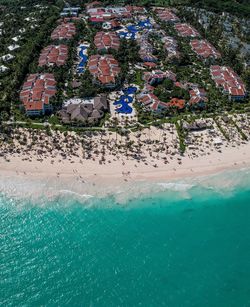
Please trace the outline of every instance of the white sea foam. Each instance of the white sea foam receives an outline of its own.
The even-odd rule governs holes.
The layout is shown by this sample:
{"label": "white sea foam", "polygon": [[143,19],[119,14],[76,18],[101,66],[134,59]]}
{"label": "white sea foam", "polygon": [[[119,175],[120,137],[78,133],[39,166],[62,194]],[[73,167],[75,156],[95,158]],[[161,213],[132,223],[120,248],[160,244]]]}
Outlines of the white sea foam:
{"label": "white sea foam", "polygon": [[129,182],[104,186],[100,186],[89,183],[82,184],[70,181],[55,180],[35,180],[25,177],[6,177],[0,176],[0,192],[10,198],[20,201],[23,201],[43,206],[47,206],[57,202],[66,206],[76,202],[82,204],[87,207],[103,204],[104,207],[109,207],[111,202],[117,205],[134,206],[134,201],[163,196],[164,198],[173,200],[190,199],[196,195],[203,197],[211,195],[211,190],[215,193],[223,194],[227,197],[239,187],[250,187],[250,169],[243,169],[241,170],[227,171],[219,174],[208,176],[190,178],[168,182],[151,182],[147,181]]}
{"label": "white sea foam", "polygon": [[159,182],[161,183],[156,183],[160,186],[167,190],[178,191],[187,191],[193,188],[196,185],[192,184],[185,183],[179,182],[181,183],[175,182]]}

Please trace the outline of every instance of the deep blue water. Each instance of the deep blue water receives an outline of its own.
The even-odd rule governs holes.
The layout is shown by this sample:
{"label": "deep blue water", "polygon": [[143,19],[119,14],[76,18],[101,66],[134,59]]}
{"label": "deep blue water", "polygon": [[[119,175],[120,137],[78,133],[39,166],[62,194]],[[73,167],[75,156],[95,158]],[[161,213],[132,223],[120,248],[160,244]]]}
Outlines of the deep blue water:
{"label": "deep blue water", "polygon": [[41,206],[28,202],[13,200],[4,197],[0,197],[0,255],[0,306],[132,306],[207,307],[237,307],[250,306],[250,188],[238,189],[228,194],[219,193],[212,191],[204,193],[196,188],[188,198],[172,198],[173,193],[180,192],[165,193],[135,200],[121,206],[115,203],[114,199],[93,200],[93,204],[88,206],[73,200],[66,206],[62,199]]}

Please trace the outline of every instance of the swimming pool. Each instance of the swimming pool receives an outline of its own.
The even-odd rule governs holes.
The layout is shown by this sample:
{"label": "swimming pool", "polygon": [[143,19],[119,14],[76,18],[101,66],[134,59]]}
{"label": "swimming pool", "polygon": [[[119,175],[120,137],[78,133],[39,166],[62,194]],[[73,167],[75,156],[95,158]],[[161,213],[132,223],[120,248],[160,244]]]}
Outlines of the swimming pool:
{"label": "swimming pool", "polygon": [[120,38],[132,39],[133,41],[136,37],[136,34],[141,31],[145,29],[151,29],[152,27],[152,25],[149,19],[145,19],[147,20],[140,21],[136,24],[134,25],[130,25],[126,27],[122,31],[118,31],[117,34],[118,34]]}
{"label": "swimming pool", "polygon": [[77,67],[77,73],[81,74],[85,72],[85,69],[88,59],[87,53],[88,49],[89,46],[87,45],[80,45],[79,48],[78,56],[79,56],[81,60],[80,61]]}
{"label": "swimming pool", "polygon": [[113,105],[118,107],[115,109],[117,113],[126,114],[131,114],[133,111],[133,109],[129,104],[133,103],[134,97],[130,95],[134,95],[136,93],[137,89],[137,88],[132,86],[122,90],[122,91],[124,95],[121,95],[120,99],[114,102]]}

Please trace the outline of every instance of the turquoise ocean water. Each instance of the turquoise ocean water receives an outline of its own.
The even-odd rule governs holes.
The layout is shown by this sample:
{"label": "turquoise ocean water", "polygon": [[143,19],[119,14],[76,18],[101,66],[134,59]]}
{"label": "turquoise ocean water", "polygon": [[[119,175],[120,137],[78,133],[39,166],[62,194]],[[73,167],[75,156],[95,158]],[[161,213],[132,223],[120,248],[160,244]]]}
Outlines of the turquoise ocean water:
{"label": "turquoise ocean water", "polygon": [[95,198],[84,202],[62,197],[38,204],[28,200],[20,200],[1,195],[0,200],[0,306],[132,306],[207,307],[237,307],[250,306],[250,185],[246,184],[218,190],[204,185],[196,185],[183,193],[182,189],[168,189],[160,193],[137,197],[119,205],[113,197],[99,199]]}

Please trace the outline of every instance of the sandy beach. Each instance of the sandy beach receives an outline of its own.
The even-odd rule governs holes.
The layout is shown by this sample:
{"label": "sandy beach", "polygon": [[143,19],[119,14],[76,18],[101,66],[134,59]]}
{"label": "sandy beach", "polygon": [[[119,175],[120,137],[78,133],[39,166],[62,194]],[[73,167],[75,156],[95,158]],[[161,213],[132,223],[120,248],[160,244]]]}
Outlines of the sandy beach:
{"label": "sandy beach", "polygon": [[194,157],[190,154],[190,150],[183,156],[177,154],[172,158],[171,154],[167,155],[168,159],[166,164],[166,160],[155,156],[147,156],[143,163],[141,160],[128,158],[118,154],[114,155],[106,154],[105,157],[106,161],[100,164],[96,158],[88,159],[82,159],[78,157],[72,157],[64,159],[56,159],[50,156],[44,156],[39,158],[33,154],[29,154],[27,159],[24,155],[16,155],[8,156],[7,160],[1,157],[0,160],[0,176],[14,176],[40,180],[47,179],[73,180],[84,183],[89,182],[103,186],[108,185],[116,185],[122,182],[141,181],[160,181],[158,180],[168,181],[190,177],[203,176],[219,172],[230,169],[250,167],[250,142],[247,142],[238,146],[229,146],[225,145],[221,146],[219,150],[215,150],[211,152],[206,150],[202,155]]}
{"label": "sandy beach", "polygon": [[[131,191],[139,182],[144,191],[150,189],[150,183],[169,182],[184,180],[187,182],[192,179],[215,174],[228,170],[250,168],[250,141],[243,139],[234,126],[226,125],[221,119],[221,126],[230,138],[226,138],[212,119],[207,119],[207,125],[211,128],[198,131],[189,132],[186,138],[186,150],[184,154],[180,154],[178,134],[173,124],[165,124],[161,127],[153,127],[122,135],[109,131],[80,134],[73,132],[62,133],[54,130],[49,131],[17,128],[13,130],[9,142],[2,143],[0,159],[0,176],[1,182],[0,191],[4,189],[4,183],[8,182],[12,192],[17,190],[14,183],[19,187],[26,181],[25,193],[42,194],[53,191],[53,187],[60,187],[61,190],[74,191],[81,194],[102,195],[115,192],[119,193],[121,187]],[[249,132],[248,117],[243,123],[238,119],[238,124],[247,136]],[[35,185],[34,190],[30,187]]]}

